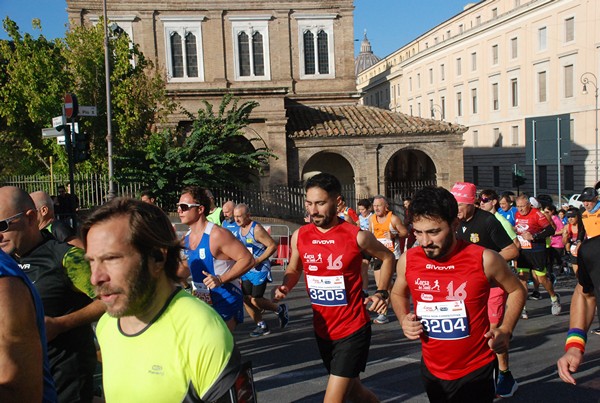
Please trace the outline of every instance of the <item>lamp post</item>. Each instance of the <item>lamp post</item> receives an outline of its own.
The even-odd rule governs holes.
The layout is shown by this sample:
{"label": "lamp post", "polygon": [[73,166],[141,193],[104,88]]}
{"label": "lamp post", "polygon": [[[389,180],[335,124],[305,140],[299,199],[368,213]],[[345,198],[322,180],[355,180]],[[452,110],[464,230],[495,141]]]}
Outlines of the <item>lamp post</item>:
{"label": "lamp post", "polygon": [[443,108],[436,104],[432,104],[431,111],[431,115],[432,119],[435,119],[435,113],[436,111],[440,113],[441,120],[443,121],[444,119],[444,113]]}
{"label": "lamp post", "polygon": [[108,25],[106,0],[103,0],[104,45],[105,55],[105,76],[106,74],[105,83],[106,88],[107,118],[107,133],[106,137],[107,143],[108,165],[109,195],[108,195],[109,199],[113,199],[116,195],[114,184],[114,175],[112,141],[112,119],[111,98],[110,69],[109,54],[110,56]]}
{"label": "lamp post", "polygon": [[596,75],[590,72],[584,72],[581,77],[580,80],[583,85],[583,89],[582,93],[585,95],[588,93],[587,88],[588,83],[594,87],[595,99],[595,182],[597,183],[599,179],[599,173],[598,150],[598,143],[599,139],[598,134],[598,81]]}

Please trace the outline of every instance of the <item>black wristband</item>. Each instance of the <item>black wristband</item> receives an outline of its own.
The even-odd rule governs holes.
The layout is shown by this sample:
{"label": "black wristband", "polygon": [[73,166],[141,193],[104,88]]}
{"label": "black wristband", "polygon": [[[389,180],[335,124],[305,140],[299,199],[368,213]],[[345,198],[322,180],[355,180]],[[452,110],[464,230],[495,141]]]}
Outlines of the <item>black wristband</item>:
{"label": "black wristband", "polygon": [[376,290],[375,294],[380,294],[383,299],[388,299],[389,297],[389,292],[386,290]]}

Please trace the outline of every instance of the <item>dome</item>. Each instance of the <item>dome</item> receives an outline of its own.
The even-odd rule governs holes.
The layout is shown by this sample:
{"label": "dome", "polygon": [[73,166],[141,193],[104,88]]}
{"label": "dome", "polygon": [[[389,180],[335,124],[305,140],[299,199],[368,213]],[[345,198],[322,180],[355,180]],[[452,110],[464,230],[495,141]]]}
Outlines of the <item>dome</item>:
{"label": "dome", "polygon": [[359,73],[363,71],[377,63],[381,59],[373,54],[372,50],[371,45],[367,37],[366,30],[365,30],[363,39],[361,43],[361,47],[360,52],[355,61],[355,74],[357,77]]}

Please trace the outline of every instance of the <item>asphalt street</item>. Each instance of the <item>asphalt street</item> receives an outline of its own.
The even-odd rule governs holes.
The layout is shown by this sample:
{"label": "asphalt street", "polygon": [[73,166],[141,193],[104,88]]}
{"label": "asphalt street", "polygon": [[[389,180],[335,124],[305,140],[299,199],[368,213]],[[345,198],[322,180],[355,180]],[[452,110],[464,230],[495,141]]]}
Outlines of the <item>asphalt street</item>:
{"label": "asphalt street", "polygon": [[[562,383],[557,373],[556,362],[563,352],[569,317],[569,305],[575,282],[574,277],[560,278],[555,288],[562,298],[563,310],[559,317],[550,314],[550,300],[547,293],[541,292],[544,298],[539,301],[527,301],[529,319],[519,321],[514,333],[510,351],[510,368],[519,385],[519,389],[511,399],[495,399],[529,403],[540,402],[600,402],[600,336],[589,333],[585,361],[576,375],[577,386]],[[255,326],[246,315],[245,322],[236,328],[235,337],[245,359],[252,361],[258,402],[322,402],[327,379],[327,374],[319,357],[312,328],[312,314],[302,281],[291,293],[286,300],[289,306],[291,320],[288,329],[279,329],[276,315],[268,313],[265,317],[271,329],[271,334],[255,338],[248,336]],[[390,323],[383,325],[373,325],[373,334],[367,370],[361,377],[363,383],[375,393],[382,402],[428,402],[419,377],[420,343],[406,339],[396,318],[392,316]],[[274,285],[281,283],[283,270],[279,265],[273,269]],[[598,327],[598,322],[594,321],[592,328]],[[371,290],[375,289],[373,280]]]}

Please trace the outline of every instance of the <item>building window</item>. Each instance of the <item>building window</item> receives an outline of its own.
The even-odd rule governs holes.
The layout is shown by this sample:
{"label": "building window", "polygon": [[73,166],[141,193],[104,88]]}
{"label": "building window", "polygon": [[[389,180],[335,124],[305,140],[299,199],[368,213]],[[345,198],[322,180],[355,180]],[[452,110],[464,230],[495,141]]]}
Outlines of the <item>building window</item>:
{"label": "building window", "polygon": [[417,107],[418,117],[422,117],[421,112],[421,103],[419,103],[421,102],[417,103]]}
{"label": "building window", "polygon": [[472,168],[473,182],[476,186],[479,185],[479,171],[478,166],[473,166]]}
{"label": "building window", "polygon": [[497,18],[498,14],[498,10],[497,8],[493,8],[492,11],[492,18]]}
{"label": "building window", "polygon": [[497,65],[498,63],[499,56],[498,53],[498,45],[493,45],[492,48],[492,65]]}
{"label": "building window", "polygon": [[474,53],[471,53],[471,69],[472,71],[476,71],[477,67],[477,56],[476,52],[472,52]]}
{"label": "building window", "polygon": [[476,16],[476,26],[482,25],[481,24],[481,16]]}
{"label": "building window", "polygon": [[459,34],[463,33],[464,29],[464,28],[463,24],[459,24],[458,28],[459,32]]}
{"label": "building window", "polygon": [[573,65],[566,65],[568,66],[564,66],[564,94],[565,98],[572,98],[574,94],[573,93]]}
{"label": "building window", "polygon": [[538,29],[538,50],[541,51],[546,50],[547,46],[547,31],[546,27],[543,27]]}
{"label": "building window", "polygon": [[299,32],[300,76],[303,79],[335,78],[335,65],[333,21],[337,14],[325,14],[320,16],[299,14],[294,16],[298,21]]}
{"label": "building window", "polygon": [[443,82],[445,79],[445,66],[446,65],[442,64],[440,66],[440,73],[441,77],[440,77]]}
{"label": "building window", "polygon": [[574,167],[571,165],[565,165],[563,166],[564,170],[564,186],[565,190],[573,190],[574,188]]}
{"label": "building window", "polygon": [[462,74],[462,60],[461,58],[457,58],[456,61],[456,75],[459,76]]}
{"label": "building window", "polygon": [[546,72],[544,71],[540,71],[542,72],[538,72],[538,102],[546,102],[547,98],[546,89]]}
{"label": "building window", "polygon": [[472,134],[473,146],[474,147],[478,147],[478,130],[473,130]]}
{"label": "building window", "polygon": [[516,78],[512,78],[514,79],[511,79],[511,104],[514,108],[518,106],[518,81]]}
{"label": "building window", "polygon": [[493,130],[494,136],[494,140],[493,147],[502,147],[503,143],[503,140],[502,135],[499,128],[494,128]]}
{"label": "building window", "polygon": [[429,71],[429,80],[430,84],[433,84],[433,68],[430,68]]}
{"label": "building window", "polygon": [[444,120],[445,118],[446,107],[445,102],[445,97],[442,96],[440,99],[441,107],[441,119]]}
{"label": "building window", "polygon": [[492,90],[493,110],[495,110],[495,111],[499,110],[499,100],[498,83],[493,83],[492,86]]}
{"label": "building window", "polygon": [[511,39],[511,57],[512,59],[516,59],[518,56],[518,37],[517,39],[516,37]]}
{"label": "building window", "polygon": [[547,167],[548,166],[542,165],[538,165],[539,183],[540,189],[548,189]]}
{"label": "building window", "polygon": [[433,119],[435,119],[435,115],[434,104],[433,99],[430,99],[429,104],[430,105],[431,117]]}
{"label": "building window", "polygon": [[410,116],[413,116],[413,107],[411,104],[409,107],[410,112]]}
{"label": "building window", "polygon": [[191,17],[171,17],[165,16],[160,18],[164,25],[165,43],[167,63],[166,62],[167,69],[168,81],[172,82],[187,81],[204,81],[202,47],[201,24],[205,16]]}
{"label": "building window", "polygon": [[574,21],[574,17],[570,17],[565,20],[565,42],[569,42],[574,41],[574,28],[575,30]]}
{"label": "building window", "polygon": [[234,43],[234,54],[235,80],[270,80],[270,73],[268,22],[272,16],[252,16],[252,21],[247,17],[242,17],[232,16],[228,18],[232,23]]}
{"label": "building window", "polygon": [[412,77],[409,77],[409,92],[412,92]]}
{"label": "building window", "polygon": [[462,94],[461,92],[457,92],[456,96],[457,102],[457,116],[462,116]]}
{"label": "building window", "polygon": [[479,113],[478,112],[478,107],[477,90],[478,89],[475,88],[471,89],[472,108],[472,113],[475,114]]}
{"label": "building window", "polygon": [[493,186],[498,187],[500,186],[500,167],[498,166],[493,166]]}
{"label": "building window", "polygon": [[419,89],[421,88],[420,73],[418,73],[417,76],[417,88]]}
{"label": "building window", "polygon": [[511,134],[512,132],[511,139],[511,145],[514,146],[518,146],[519,144],[519,127],[517,126],[512,126],[511,129]]}

